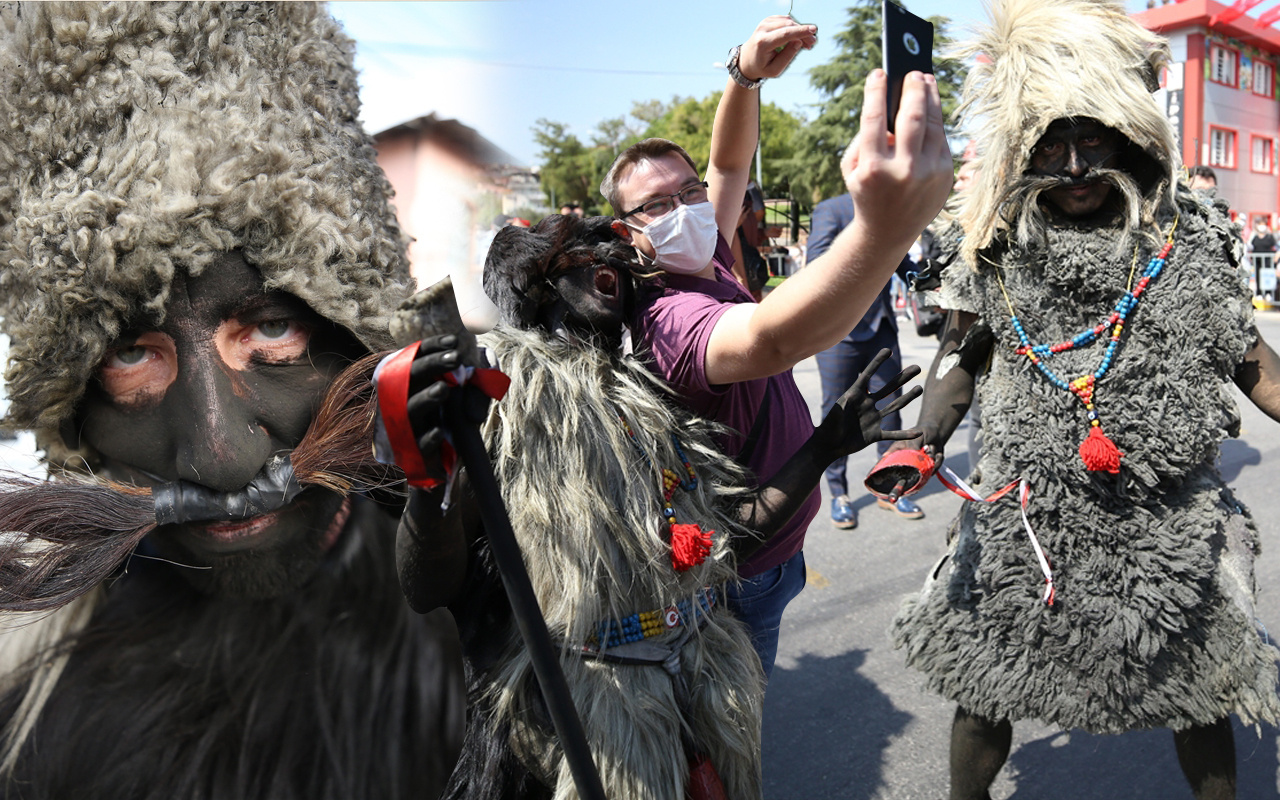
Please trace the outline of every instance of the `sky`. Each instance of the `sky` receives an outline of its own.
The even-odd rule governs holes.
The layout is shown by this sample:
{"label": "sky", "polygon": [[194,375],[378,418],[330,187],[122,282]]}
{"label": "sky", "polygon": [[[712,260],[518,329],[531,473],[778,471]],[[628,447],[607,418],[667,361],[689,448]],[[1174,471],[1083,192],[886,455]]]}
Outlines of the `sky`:
{"label": "sky", "polygon": [[[821,97],[809,85],[808,68],[827,62],[835,54],[834,34],[844,27],[847,3],[836,0],[653,0],[632,3],[570,0],[436,0],[429,2],[334,2],[329,7],[357,43],[365,126],[372,134],[429,113],[467,123],[525,165],[537,164],[537,146],[530,131],[540,117],[563,123],[585,143],[601,120],[626,115],[634,102],[690,96],[701,98],[723,88],[726,78],[723,64],[729,49],[745,40],[764,16],[790,13],[801,22],[819,25],[819,41],[814,50],[801,53],[786,74],[762,86],[762,99],[810,119]],[[909,0],[905,6],[919,16],[945,15],[953,21],[951,36],[961,38],[968,27],[985,19],[981,0]],[[1145,7],[1143,0],[1126,0],[1131,12]]]}

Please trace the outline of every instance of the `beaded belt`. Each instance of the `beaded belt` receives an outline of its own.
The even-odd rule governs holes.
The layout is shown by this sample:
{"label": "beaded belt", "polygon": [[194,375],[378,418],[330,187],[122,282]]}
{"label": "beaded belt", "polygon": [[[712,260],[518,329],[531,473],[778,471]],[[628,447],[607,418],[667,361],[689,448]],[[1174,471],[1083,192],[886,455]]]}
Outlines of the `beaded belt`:
{"label": "beaded belt", "polygon": [[699,590],[694,598],[696,605],[685,599],[662,609],[637,613],[621,619],[602,621],[597,627],[597,632],[583,647],[583,651],[596,651],[620,646],[660,635],[679,627],[694,624],[719,602],[715,587],[708,586]]}

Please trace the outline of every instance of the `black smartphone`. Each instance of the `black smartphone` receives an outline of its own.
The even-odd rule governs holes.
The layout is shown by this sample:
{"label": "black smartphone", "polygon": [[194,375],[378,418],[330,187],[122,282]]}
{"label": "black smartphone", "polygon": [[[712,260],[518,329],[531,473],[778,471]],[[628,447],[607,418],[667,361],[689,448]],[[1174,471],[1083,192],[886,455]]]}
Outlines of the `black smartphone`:
{"label": "black smartphone", "polygon": [[882,0],[882,42],[883,66],[888,80],[887,109],[887,124],[889,132],[894,132],[896,116],[898,112],[905,75],[913,70],[932,74],[933,24],[913,14],[890,0]]}

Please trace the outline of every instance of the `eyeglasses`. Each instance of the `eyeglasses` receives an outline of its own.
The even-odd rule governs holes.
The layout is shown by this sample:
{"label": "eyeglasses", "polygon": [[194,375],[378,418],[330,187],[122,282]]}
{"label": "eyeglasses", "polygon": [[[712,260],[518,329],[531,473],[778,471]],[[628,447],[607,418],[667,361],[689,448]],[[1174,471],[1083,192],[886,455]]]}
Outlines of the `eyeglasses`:
{"label": "eyeglasses", "polygon": [[684,205],[694,205],[705,202],[709,199],[707,182],[703,181],[691,185],[674,194],[662,196],[652,199],[621,215],[618,219],[624,219],[636,214],[642,213],[652,219],[656,219],[674,210],[677,204],[677,200]]}

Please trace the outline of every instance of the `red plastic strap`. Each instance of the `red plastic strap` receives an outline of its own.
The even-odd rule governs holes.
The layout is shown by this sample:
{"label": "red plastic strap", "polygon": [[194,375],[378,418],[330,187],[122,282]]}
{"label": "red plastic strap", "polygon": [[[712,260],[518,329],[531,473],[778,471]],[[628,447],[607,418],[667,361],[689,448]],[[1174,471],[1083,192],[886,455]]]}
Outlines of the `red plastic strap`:
{"label": "red plastic strap", "polygon": [[[494,400],[501,400],[509,389],[511,382],[511,378],[495,368],[473,368],[469,377],[465,382],[476,386],[487,396]],[[454,372],[444,375],[444,380],[451,386],[459,385],[458,380]]]}
{"label": "red plastic strap", "polygon": [[[402,469],[410,486],[433,490],[444,482],[428,474],[412,427],[408,419],[407,406],[411,368],[419,348],[419,342],[406,347],[386,359],[378,374],[377,389],[379,410],[396,465]],[[473,384],[492,399],[498,400],[505,396],[511,382],[510,378],[499,370],[490,368],[474,368],[463,382]],[[447,438],[441,444],[441,460],[447,475],[452,475],[456,466],[457,454]],[[460,382],[455,371],[442,376],[449,386],[458,386]]]}
{"label": "red plastic strap", "polygon": [[966,500],[991,503],[1001,498],[1016,488],[1021,487],[1018,496],[1022,522],[1045,580],[1043,600],[1050,607],[1054,606],[1056,598],[1056,588],[1050,561],[1032,527],[1027,512],[1030,495],[1030,485],[1026,479],[1017,479],[986,498],[981,497],[944,466],[938,473],[939,480],[949,489]]}
{"label": "red plastic strap", "polygon": [[395,462],[404,472],[409,485],[430,490],[441,485],[442,481],[428,474],[411,425],[408,418],[407,406],[411,368],[420,344],[414,343],[397,352],[387,359],[379,372],[377,383],[378,405]]}
{"label": "red plastic strap", "polygon": [[[970,493],[961,488],[947,476],[948,470],[943,469],[936,473],[939,480],[949,490],[967,500],[985,502],[989,503],[998,500],[1010,492],[1019,485],[1020,480],[1016,479],[1004,487],[985,498]],[[1023,502],[1025,507],[1025,498]]]}

